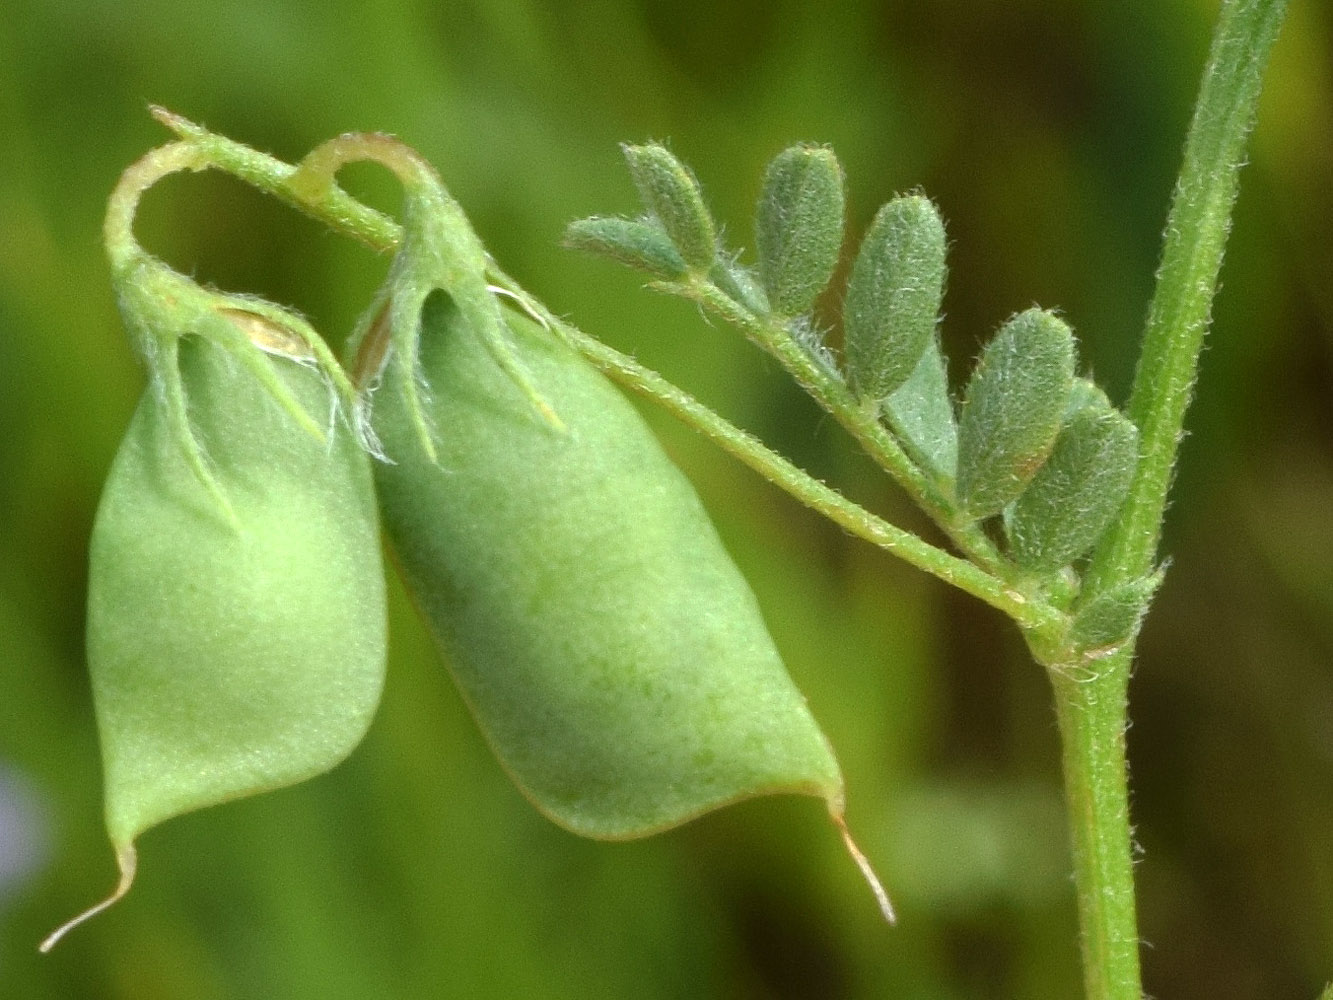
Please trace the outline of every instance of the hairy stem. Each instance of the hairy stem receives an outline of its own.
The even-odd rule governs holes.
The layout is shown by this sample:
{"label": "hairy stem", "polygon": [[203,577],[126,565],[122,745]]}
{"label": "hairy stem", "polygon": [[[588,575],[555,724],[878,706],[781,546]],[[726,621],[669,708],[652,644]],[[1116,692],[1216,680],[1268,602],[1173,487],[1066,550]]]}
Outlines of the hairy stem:
{"label": "hairy stem", "polygon": [[201,126],[158,106],[149,109],[153,116],[182,139],[187,140],[210,165],[234,176],[308,214],[376,251],[384,252],[396,249],[401,238],[401,229],[392,219],[364,205],[334,184],[313,200],[298,179],[296,184],[291,183],[297,167],[231,139],[211,132]]}
{"label": "hairy stem", "polygon": [[[1263,73],[1286,6],[1286,0],[1225,0],[1216,26],[1165,231],[1163,251],[1128,413],[1140,429],[1140,458],[1129,497],[1095,554],[1084,585],[1087,594],[1148,574],[1155,561],[1166,498],[1215,291],[1247,137],[1254,119]],[[1098,664],[1092,679],[1072,680],[1076,673],[1050,668],[1063,746],[1064,777],[1072,840],[1087,997],[1091,1000],[1141,1000],[1125,763],[1126,693],[1133,653],[1133,642]]]}
{"label": "hairy stem", "polygon": [[1050,667],[1061,742],[1066,805],[1078,899],[1085,988],[1088,1000],[1140,1000],[1141,991],[1126,770],[1125,737],[1130,654],[1126,650],[1096,663],[1096,673],[1090,677],[1082,665]]}
{"label": "hairy stem", "polygon": [[1248,135],[1254,120],[1263,74],[1286,7],[1286,0],[1225,0],[1220,13],[1202,82],[1166,227],[1163,249],[1128,411],[1140,431],[1140,457],[1130,494],[1116,521],[1099,547],[1089,579],[1096,590],[1146,574],[1154,564],[1167,494],[1216,289]]}
{"label": "hairy stem", "polygon": [[996,608],[1029,627],[1046,628],[1053,626],[1059,613],[1044,605],[1035,603],[974,563],[957,557],[876,516],[812,477],[660,376],[573,327],[562,323],[559,327],[562,337],[608,376],[657,403],[799,501],[816,510],[845,529]]}

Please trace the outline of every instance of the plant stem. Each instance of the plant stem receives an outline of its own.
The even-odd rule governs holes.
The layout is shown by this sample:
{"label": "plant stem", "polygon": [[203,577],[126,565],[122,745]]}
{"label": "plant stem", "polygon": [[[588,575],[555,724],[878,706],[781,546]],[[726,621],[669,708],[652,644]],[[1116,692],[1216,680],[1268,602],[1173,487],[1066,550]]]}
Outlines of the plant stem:
{"label": "plant stem", "polygon": [[562,337],[608,376],[657,403],[792,496],[859,537],[1008,614],[1012,618],[1038,629],[1054,627],[1059,616],[1054,609],[1029,599],[972,562],[957,557],[876,516],[813,477],[654,372],[567,324],[558,324]]}
{"label": "plant stem", "polygon": [[378,252],[395,250],[401,238],[401,228],[393,220],[361,203],[334,184],[315,201],[290,181],[298,168],[275,157],[218,134],[158,106],[151,106],[150,113],[179,137],[190,142],[210,165],[234,176],[308,214]]}
{"label": "plant stem", "polygon": [[[1247,136],[1254,119],[1264,69],[1285,10],[1286,0],[1224,0],[1214,34],[1166,227],[1163,251],[1128,413],[1140,429],[1140,457],[1129,498],[1097,550],[1085,579],[1085,595],[1149,574],[1155,561],[1166,498],[1217,282]],[[1062,741],[1065,786],[1073,850],[1087,1000],[1139,1000],[1141,995],[1125,763],[1126,695],[1134,649],[1132,641],[1113,656],[1097,662],[1096,676],[1079,682],[1078,671],[1050,668]]]}
{"label": "plant stem", "polygon": [[1123,651],[1096,663],[1097,673],[1088,680],[1084,664],[1063,670],[1059,664],[1050,668],[1062,748],[1062,764],[1078,906],[1086,997],[1090,1000],[1141,1000],[1137,928],[1126,774],[1125,735],[1130,652]]}
{"label": "plant stem", "polygon": [[1216,26],[1165,231],[1163,249],[1128,411],[1140,431],[1140,457],[1130,494],[1113,527],[1101,542],[1088,577],[1090,591],[1147,574],[1155,559],[1166,498],[1215,292],[1248,135],[1253,123],[1265,67],[1286,8],[1286,0],[1225,0]]}

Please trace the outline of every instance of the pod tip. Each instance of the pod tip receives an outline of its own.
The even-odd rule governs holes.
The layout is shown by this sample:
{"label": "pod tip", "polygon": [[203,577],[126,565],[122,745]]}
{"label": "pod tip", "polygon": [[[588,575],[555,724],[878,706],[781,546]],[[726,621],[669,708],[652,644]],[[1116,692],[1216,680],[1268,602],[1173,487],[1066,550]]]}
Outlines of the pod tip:
{"label": "pod tip", "polygon": [[132,844],[127,844],[117,849],[117,862],[120,873],[118,884],[110,896],[60,926],[41,942],[38,949],[43,954],[49,953],[54,947],[70,930],[109,908],[125,896],[133,884],[137,865],[137,854]]}
{"label": "pod tip", "polygon": [[841,835],[846,848],[875,897],[884,920],[891,926],[896,925],[896,915],[891,901],[883,885],[868,860],[852,838],[842,814],[834,811],[831,816]]}

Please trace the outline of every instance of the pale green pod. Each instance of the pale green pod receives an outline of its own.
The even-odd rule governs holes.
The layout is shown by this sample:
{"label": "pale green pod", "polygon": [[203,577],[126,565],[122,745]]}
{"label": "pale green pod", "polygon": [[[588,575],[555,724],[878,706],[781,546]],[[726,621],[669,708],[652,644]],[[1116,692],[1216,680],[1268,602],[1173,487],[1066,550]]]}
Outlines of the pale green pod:
{"label": "pale green pod", "polygon": [[620,392],[552,335],[523,318],[508,316],[512,342],[536,390],[560,417],[564,431],[541,419],[451,299],[440,292],[428,299],[421,324],[420,369],[430,388],[430,422],[441,430],[437,465],[419,448],[397,379],[387,379],[374,398],[373,422],[391,462],[375,468],[383,516],[410,589],[443,649],[462,691],[502,765],[539,810],[573,832],[602,839],[648,835],[740,798],[784,792],[818,795],[840,816],[843,784],[833,753],[781,662],[748,586],[728,556],[689,482],[669,461],[639,415]]}
{"label": "pale green pod", "polygon": [[[369,459],[340,420],[329,420],[327,442],[303,428],[231,350],[201,338],[184,337],[176,349],[190,426],[227,509],[192,467],[157,385],[146,390],[110,471],[96,516],[90,551],[87,650],[104,764],[106,821],[111,840],[123,852],[142,831],[178,814],[306,779],[334,767],[361,740],[378,702],[384,674],[386,642],[385,592]],[[263,355],[296,403],[312,414],[330,413],[330,391],[318,370],[287,358]]]}
{"label": "pale green pod", "polygon": [[905,383],[916,369],[934,335],[943,295],[946,272],[946,241],[943,223],[934,205],[922,195],[898,197],[884,205],[876,215],[862,243],[849,278],[843,313],[846,365],[853,387],[863,399],[883,400]]}
{"label": "pale green pod", "polygon": [[959,424],[956,493],[962,508],[975,519],[994,515],[1019,496],[1045,462],[1062,425],[1074,384],[1075,349],[1071,329],[1055,314],[1035,308],[1024,311],[1007,321],[984,349],[969,382]]}
{"label": "pale green pod", "polygon": [[843,170],[831,148],[801,143],[778,154],[768,165],[756,211],[755,233],[760,275],[773,311],[788,318],[808,312],[834,274],[843,241],[845,200]]}
{"label": "pale green pod", "polygon": [[131,888],[137,865],[134,840],[148,828],[180,814],[306,779],[334,767],[362,739],[378,703],[385,670],[386,608],[375,499],[363,432],[340,417],[357,411],[353,387],[318,334],[298,315],[256,298],[207,290],[141,250],[132,228],[140,196],[164,175],[203,165],[197,147],[184,141],[156,149],[125,170],[109,200],[103,232],[120,313],[151,378],[109,470],[90,540],[87,615],[87,657],[103,759],[105,821],[121,873],[113,895],[57,929],[39,947],[46,952],[70,929],[114,903]]}

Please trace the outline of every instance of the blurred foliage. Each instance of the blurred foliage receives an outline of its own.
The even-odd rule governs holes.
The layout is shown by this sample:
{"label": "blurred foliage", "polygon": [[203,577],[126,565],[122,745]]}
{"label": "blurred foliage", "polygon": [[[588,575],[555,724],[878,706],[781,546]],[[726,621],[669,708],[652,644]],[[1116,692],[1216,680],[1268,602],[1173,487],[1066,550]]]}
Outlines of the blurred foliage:
{"label": "blurred foliage", "polygon": [[[41,959],[35,942],[114,881],[99,815],[99,765],[81,642],[86,545],[100,483],[143,383],[116,317],[98,240],[103,203],[121,168],[166,137],[143,108],[151,100],[288,159],[345,129],[396,131],[435,162],[504,267],[583,327],[655,366],[819,475],[906,525],[920,520],[791,385],[731,332],[706,326],[692,309],[639,291],[633,275],[555,247],[566,220],[635,206],[616,142],[665,137],[700,176],[718,217],[746,245],[764,162],[793,140],[831,142],[846,164],[853,232],[892,194],[921,186],[943,207],[952,246],[945,335],[957,381],[989,330],[1031,303],[1062,308],[1100,377],[1122,401],[1215,0],[928,0],[923,3],[406,1],[9,0],[0,31],[0,996],[46,1000],[262,997],[789,998],[1076,996],[1078,971],[1053,722],[1045,681],[1001,618],[843,535],[657,413],[653,423],[702,492],[846,768],[851,826],[897,896],[902,926],[886,930],[815,800],[754,801],[649,841],[610,846],[577,840],[546,823],[518,796],[486,751],[421,628],[396,597],[388,693],[367,743],[336,772],[304,786],[181,819],[143,839],[140,884],[126,901]],[[1130,737],[1147,991],[1172,998],[1313,997],[1333,970],[1333,79],[1333,10],[1320,0],[1294,0],[1263,102],[1165,542],[1174,564],[1143,636]],[[303,308],[337,343],[383,272],[385,262],[222,177],[174,177],[148,198],[139,231],[148,246],[201,279]],[[397,194],[378,173],[352,169],[347,184],[391,211]]]}

